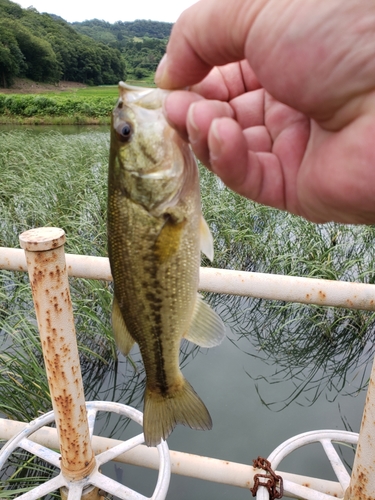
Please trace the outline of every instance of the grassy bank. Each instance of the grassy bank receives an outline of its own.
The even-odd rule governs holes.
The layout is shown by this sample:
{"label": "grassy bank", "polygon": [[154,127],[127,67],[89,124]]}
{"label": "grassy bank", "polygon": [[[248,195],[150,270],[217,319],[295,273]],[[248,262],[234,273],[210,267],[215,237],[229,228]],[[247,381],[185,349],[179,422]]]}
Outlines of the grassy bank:
{"label": "grassy bank", "polygon": [[[114,86],[89,87],[60,91],[46,91],[35,94],[25,93],[0,93],[0,124],[56,125],[75,124],[89,125],[94,124],[108,124],[110,120],[110,115],[118,97],[118,87]],[[133,82],[129,81],[128,84],[143,86],[151,85],[147,82],[142,81]]]}
{"label": "grassy bank", "polygon": [[109,123],[111,110],[113,109],[117,98],[117,87],[89,89],[57,93],[39,94],[0,94],[0,123],[49,124],[84,124]]}

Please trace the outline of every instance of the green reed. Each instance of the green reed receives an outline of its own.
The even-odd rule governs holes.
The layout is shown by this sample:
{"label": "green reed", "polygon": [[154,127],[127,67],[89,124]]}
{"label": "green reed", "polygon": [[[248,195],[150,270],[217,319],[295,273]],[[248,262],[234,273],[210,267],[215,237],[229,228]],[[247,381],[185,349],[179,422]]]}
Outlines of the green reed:
{"label": "green reed", "polygon": [[[327,386],[336,395],[343,390],[354,393],[362,389],[367,383],[363,369],[374,356],[373,340],[375,333],[375,313],[368,311],[361,311],[238,297],[209,294],[208,300],[219,308],[222,317],[231,328],[235,338],[245,338],[249,343],[250,355],[262,358],[268,364],[275,367],[274,374],[266,380],[253,374],[248,374],[257,382],[262,402],[274,409],[281,409],[297,399],[300,404],[312,404]],[[216,178],[208,172],[202,172],[203,205],[205,216],[215,235],[215,254],[214,267],[269,273],[375,284],[374,246],[375,240],[375,226],[357,226],[332,223],[324,224],[313,224],[299,217],[255,203],[233,194]],[[267,384],[282,383],[287,379],[292,381],[294,389],[285,400],[268,402],[266,396]]]}
{"label": "green reed", "polygon": [[[67,234],[66,252],[106,256],[106,186],[108,147],[108,134],[101,133],[66,136],[57,133],[43,134],[33,134],[20,130],[15,132],[0,134],[0,246],[19,247],[18,234],[32,227],[54,226],[63,227]],[[51,403],[27,274],[0,270],[0,413],[12,419],[28,421],[51,409]],[[114,398],[125,403],[132,399],[136,405],[141,399],[138,382],[142,377],[142,367],[138,358],[134,369],[123,360],[118,360],[111,332],[110,317],[112,294],[110,284],[101,281],[70,279],[71,291],[86,399],[97,399]],[[8,488],[0,491],[0,497],[6,497],[8,490],[28,488],[30,476],[21,465],[16,467],[10,462],[0,483]],[[124,369],[127,375],[121,378],[121,385],[117,383],[117,369]],[[44,464],[33,462],[31,469],[38,471]]]}
{"label": "green reed", "polygon": [[[51,225],[63,227],[67,234],[66,252],[106,256],[106,185],[109,139],[107,133],[86,133],[78,135],[62,135],[58,133],[34,134],[20,130],[0,135],[0,225],[0,246],[18,246],[18,234],[32,227]],[[322,225],[310,223],[298,217],[254,203],[232,193],[214,176],[202,168],[201,175],[203,210],[215,238],[215,267],[320,278],[375,283],[373,248],[375,233],[374,226],[348,226],[333,223]],[[371,312],[322,307],[234,297],[216,297],[211,295],[209,300],[216,304],[235,335],[246,338],[252,346],[252,355],[262,356],[272,364],[277,357],[278,367],[272,382],[292,377],[297,385],[296,394],[309,383],[322,390],[326,384],[339,383],[338,390],[343,386],[349,371],[372,357],[373,349],[368,344],[374,331],[374,316]],[[114,351],[108,316],[111,300],[111,288],[108,284],[86,280],[72,280],[73,298],[77,304],[77,323],[82,326],[83,337],[89,342],[89,331],[99,331],[98,336],[93,336],[92,343],[99,346],[98,338],[108,338],[110,357]],[[14,275],[28,293],[26,277],[12,274],[10,279],[3,271],[3,281],[8,279],[10,290],[19,290],[12,282]],[[5,325],[12,325],[15,320],[6,319]],[[20,301],[14,298],[13,302],[18,308]],[[204,259],[203,265],[212,265]]]}
{"label": "green reed", "polygon": [[[109,133],[91,132],[75,135],[64,135],[55,132],[37,134],[20,129],[0,134],[0,246],[19,248],[18,234],[33,227],[50,226],[62,227],[67,235],[66,252],[106,257],[106,212]],[[16,420],[29,421],[52,408],[28,278],[27,274],[0,270],[0,415]],[[104,281],[69,278],[86,400],[110,400],[141,407],[143,401],[144,371],[139,352],[135,350],[128,359],[117,354],[110,323],[110,315],[112,300],[112,284]],[[11,497],[27,489],[47,472],[42,460],[30,460],[28,467],[16,460],[10,461],[0,477],[0,498]],[[107,437],[121,433],[128,422],[113,417]],[[184,342],[181,351],[181,363],[184,364],[196,348]],[[23,454],[23,460],[29,460],[29,455]],[[109,418],[102,414],[101,419]]]}
{"label": "green reed", "polygon": [[[52,226],[62,227],[67,234],[66,252],[106,257],[106,194],[109,133],[89,132],[76,135],[62,135],[56,132],[34,134],[21,129],[0,134],[0,246],[19,247],[18,234],[33,227]],[[285,401],[269,402],[264,395],[266,389],[262,379],[249,372],[259,386],[259,394],[264,403],[277,410],[297,399],[302,404],[311,404],[327,386],[338,392],[346,389],[346,382],[360,373],[351,391],[360,390],[366,383],[362,366],[372,358],[374,350],[375,315],[370,312],[313,306],[230,296],[207,294],[207,298],[218,310],[232,332],[230,338],[235,343],[240,340],[248,342],[249,356],[256,356],[275,366],[274,374],[266,383],[278,383],[291,378],[295,388]],[[216,256],[213,264],[203,259],[203,264],[221,268],[371,283],[375,283],[374,246],[375,228],[371,226],[348,226],[336,224],[316,225],[295,216],[254,203],[232,193],[213,175],[202,168],[201,180],[204,215],[214,235]],[[0,412],[9,418],[28,421],[51,409],[51,405],[27,273],[0,271]],[[110,325],[112,285],[103,281],[70,279],[71,290],[86,399],[108,399],[139,406],[143,396],[144,375],[139,353],[135,352],[130,360],[117,356]],[[0,486],[0,498],[6,498],[12,488],[28,488],[30,477],[24,466],[11,463]],[[180,362],[185,363],[197,351],[187,343],[183,343]],[[35,471],[35,477],[45,474],[44,465],[30,459],[30,468]],[[124,425],[119,423],[114,426],[114,434]]]}

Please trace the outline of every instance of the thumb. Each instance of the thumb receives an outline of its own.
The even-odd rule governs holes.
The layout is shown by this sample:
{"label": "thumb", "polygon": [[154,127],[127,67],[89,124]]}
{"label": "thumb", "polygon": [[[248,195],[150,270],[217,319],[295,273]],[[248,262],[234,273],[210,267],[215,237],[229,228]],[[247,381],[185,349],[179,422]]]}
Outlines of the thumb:
{"label": "thumb", "polygon": [[267,0],[200,0],[182,13],[173,28],[167,48],[166,54],[160,63],[155,76],[155,81],[158,86],[170,89],[183,88],[199,82],[205,77],[214,66],[218,66],[244,59],[245,43],[250,29],[257,15]]}

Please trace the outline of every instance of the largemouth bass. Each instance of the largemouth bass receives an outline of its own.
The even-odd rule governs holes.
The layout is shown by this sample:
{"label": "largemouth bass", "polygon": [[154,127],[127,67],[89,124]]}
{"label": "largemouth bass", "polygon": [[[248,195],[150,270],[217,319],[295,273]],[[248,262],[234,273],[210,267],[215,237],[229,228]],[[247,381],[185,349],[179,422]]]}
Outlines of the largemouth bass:
{"label": "largemouth bass", "polygon": [[177,423],[181,423],[196,429],[211,429],[212,423],[207,408],[181,373],[179,366],[180,339],[185,338],[201,346],[210,347],[219,344],[224,336],[224,326],[220,318],[197,294],[201,249],[211,260],[213,256],[213,242],[211,234],[202,216],[197,164],[190,148],[167,123],[162,112],[163,91],[159,89],[145,89],[128,86],[121,82],[119,86],[120,96],[112,117],[108,191],[108,251],[114,283],[114,298],[112,314],[112,324],[117,346],[125,356],[129,353],[134,343],[138,343],[146,371],[143,426],[146,445],[153,446],[167,438]]}

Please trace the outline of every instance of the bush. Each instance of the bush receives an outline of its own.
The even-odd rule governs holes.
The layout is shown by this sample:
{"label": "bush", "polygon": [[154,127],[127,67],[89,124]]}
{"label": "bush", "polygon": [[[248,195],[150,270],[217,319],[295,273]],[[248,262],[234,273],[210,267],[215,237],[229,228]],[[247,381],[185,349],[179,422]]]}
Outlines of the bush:
{"label": "bush", "polygon": [[101,97],[86,95],[82,96],[59,94],[52,97],[48,97],[41,95],[14,95],[6,96],[0,94],[0,114],[7,115],[12,115],[21,117],[42,116],[50,115],[53,116],[70,116],[78,114],[90,117],[104,117],[110,115],[115,103],[115,99],[110,95]]}

